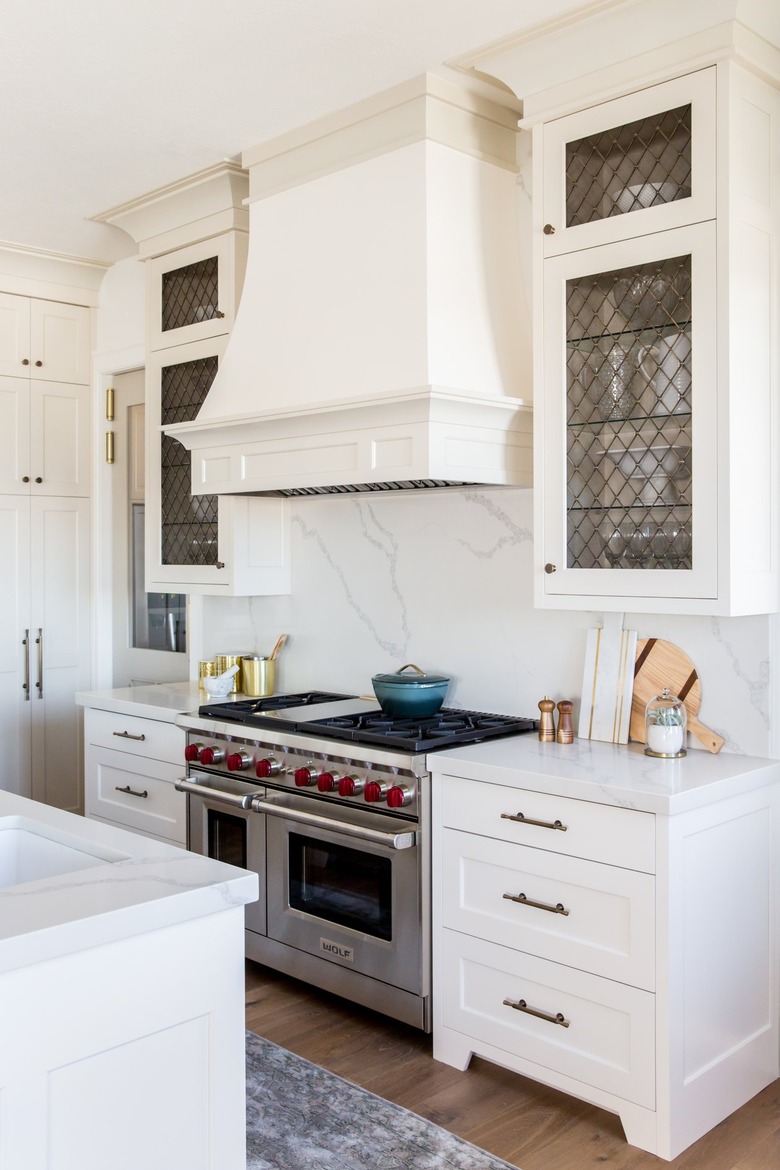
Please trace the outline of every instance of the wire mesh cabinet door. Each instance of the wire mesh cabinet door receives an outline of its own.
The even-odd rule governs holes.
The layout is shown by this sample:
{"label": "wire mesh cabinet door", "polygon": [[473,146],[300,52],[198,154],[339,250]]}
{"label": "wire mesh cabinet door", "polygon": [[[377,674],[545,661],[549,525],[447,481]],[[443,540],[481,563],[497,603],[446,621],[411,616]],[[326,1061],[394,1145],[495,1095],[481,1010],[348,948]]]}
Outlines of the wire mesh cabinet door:
{"label": "wire mesh cabinet door", "polygon": [[716,209],[716,68],[711,67],[553,121],[544,126],[544,213],[543,248],[546,257],[714,218]]}
{"label": "wire mesh cabinet door", "polygon": [[546,595],[623,598],[629,610],[638,598],[714,598],[717,584],[717,398],[715,355],[715,224],[707,223],[554,258],[545,263],[545,336],[547,381],[542,420],[544,454],[543,579]]}

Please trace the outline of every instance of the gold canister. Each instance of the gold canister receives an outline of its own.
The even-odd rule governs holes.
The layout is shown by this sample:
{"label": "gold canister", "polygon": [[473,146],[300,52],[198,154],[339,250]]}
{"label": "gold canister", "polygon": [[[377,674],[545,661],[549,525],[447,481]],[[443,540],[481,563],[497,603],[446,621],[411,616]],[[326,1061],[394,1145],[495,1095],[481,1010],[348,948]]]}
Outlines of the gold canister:
{"label": "gold canister", "polygon": [[242,691],[247,697],[265,697],[273,694],[275,685],[275,661],[269,657],[254,655],[247,655],[242,657],[241,669]]}
{"label": "gold canister", "polygon": [[238,693],[241,687],[241,668],[242,656],[238,654],[221,654],[215,656],[214,662],[215,666],[215,676],[221,675],[227,670],[234,666],[238,666],[239,670],[232,676],[231,687],[229,694],[234,694]]}
{"label": "gold canister", "polygon": [[199,686],[203,689],[203,679],[206,677],[213,677],[216,673],[214,660],[201,660],[198,664],[198,676]]}

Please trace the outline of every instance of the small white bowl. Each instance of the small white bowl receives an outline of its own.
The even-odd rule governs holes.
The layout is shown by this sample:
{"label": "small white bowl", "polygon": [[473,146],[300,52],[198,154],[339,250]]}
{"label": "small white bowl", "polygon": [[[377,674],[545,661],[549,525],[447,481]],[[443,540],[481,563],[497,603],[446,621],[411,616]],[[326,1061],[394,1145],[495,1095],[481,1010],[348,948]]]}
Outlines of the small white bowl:
{"label": "small white bowl", "polygon": [[672,181],[652,182],[630,185],[618,192],[613,198],[619,211],[625,213],[635,210],[648,208],[655,205],[668,203],[680,196],[680,187]]}

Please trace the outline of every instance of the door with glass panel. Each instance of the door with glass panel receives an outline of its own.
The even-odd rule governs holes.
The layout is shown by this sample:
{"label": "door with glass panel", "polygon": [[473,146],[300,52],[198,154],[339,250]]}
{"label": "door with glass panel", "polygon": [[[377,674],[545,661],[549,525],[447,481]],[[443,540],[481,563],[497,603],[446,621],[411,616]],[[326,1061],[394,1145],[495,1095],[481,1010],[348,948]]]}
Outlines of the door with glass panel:
{"label": "door with glass panel", "polygon": [[573,114],[543,126],[544,222],[542,227],[543,413],[536,447],[543,469],[542,541],[545,596],[612,597],[638,598],[702,598],[715,596],[717,553],[715,301],[715,169],[714,68]]}
{"label": "door with glass panel", "polygon": [[717,414],[715,348],[715,227],[708,223],[559,257],[546,261],[544,310],[547,383],[543,415],[545,465],[543,542],[545,594],[642,597],[715,597],[717,552]]}

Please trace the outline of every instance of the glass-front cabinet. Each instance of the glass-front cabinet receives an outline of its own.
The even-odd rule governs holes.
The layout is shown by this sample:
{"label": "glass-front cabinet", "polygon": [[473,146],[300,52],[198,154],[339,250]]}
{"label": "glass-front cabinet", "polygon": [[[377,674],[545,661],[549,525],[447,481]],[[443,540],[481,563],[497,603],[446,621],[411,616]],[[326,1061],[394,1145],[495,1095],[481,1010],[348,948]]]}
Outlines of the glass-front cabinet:
{"label": "glass-front cabinet", "polygon": [[545,507],[545,576],[552,579],[549,590],[622,597],[628,588],[633,595],[693,597],[714,596],[717,507],[715,485],[717,458],[716,370],[711,340],[715,334],[715,226],[706,223],[556,257],[546,262],[545,319],[549,369],[557,369],[558,394],[548,393],[544,411],[546,476]]}
{"label": "glass-front cabinet", "polygon": [[155,350],[228,334],[232,327],[243,281],[246,262],[247,233],[231,231],[153,258],[149,262],[149,326],[150,348]]}
{"label": "glass-front cabinet", "polygon": [[702,613],[766,612],[774,607],[776,543],[769,444],[774,443],[774,416],[769,401],[771,379],[762,357],[773,345],[766,317],[771,298],[771,234],[757,235],[755,225],[768,220],[756,197],[762,186],[761,148],[770,153],[766,127],[752,115],[753,86],[733,66],[712,67],[534,126],[534,148],[542,157],[535,181],[535,372],[536,598],[540,606]]}

